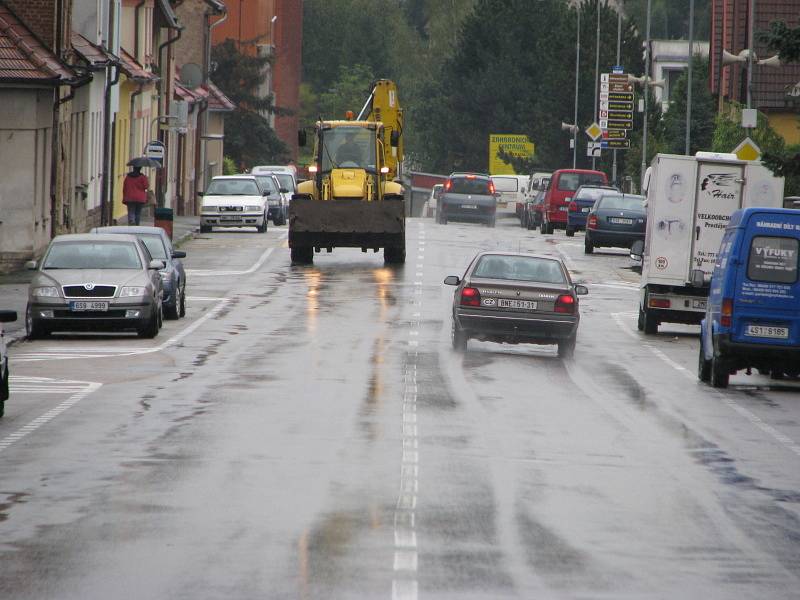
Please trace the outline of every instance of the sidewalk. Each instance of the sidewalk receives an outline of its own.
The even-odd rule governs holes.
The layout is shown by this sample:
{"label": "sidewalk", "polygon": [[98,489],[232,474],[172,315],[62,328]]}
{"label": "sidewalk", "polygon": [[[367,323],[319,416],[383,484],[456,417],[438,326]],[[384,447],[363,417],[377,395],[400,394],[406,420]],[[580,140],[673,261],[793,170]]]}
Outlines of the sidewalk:
{"label": "sidewalk", "polygon": [[[5,324],[4,328],[6,343],[10,345],[25,337],[25,316],[28,294],[28,286],[35,271],[23,270],[4,275],[0,273],[0,308],[7,310],[16,310],[18,315],[18,321]],[[177,246],[193,237],[195,232],[199,231],[199,216],[175,216],[173,223],[173,244]],[[142,219],[141,226],[152,226],[153,222],[152,217]]]}

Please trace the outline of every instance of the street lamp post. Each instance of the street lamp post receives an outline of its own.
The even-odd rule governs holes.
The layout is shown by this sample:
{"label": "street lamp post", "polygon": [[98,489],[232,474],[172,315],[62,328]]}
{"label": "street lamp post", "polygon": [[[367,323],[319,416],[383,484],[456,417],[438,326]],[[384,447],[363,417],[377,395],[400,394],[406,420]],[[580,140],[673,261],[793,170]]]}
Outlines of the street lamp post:
{"label": "street lamp post", "polygon": [[576,9],[577,11],[577,25],[576,48],[575,77],[575,90],[574,113],[574,118],[573,123],[576,127],[573,131],[573,169],[576,169],[577,151],[577,134],[578,112],[579,80],[580,46],[580,22],[581,10],[579,5]]}
{"label": "street lamp post", "polygon": [[647,165],[648,118],[648,99],[649,91],[647,83],[650,81],[650,46],[651,24],[651,0],[647,0],[646,18],[645,61],[645,85],[643,86],[644,100],[644,115],[641,168],[640,179],[640,189],[643,184]]}
{"label": "street lamp post", "polygon": [[[616,65],[621,65],[621,38],[622,16],[621,7],[617,6],[618,21],[616,55]],[[617,156],[618,151],[614,148],[613,152],[612,173],[612,183],[616,185],[617,177],[617,171],[618,167]]]}
{"label": "street lamp post", "polygon": [[[595,64],[594,97],[594,117],[593,122],[597,124],[598,112],[598,97],[599,75],[600,38],[601,27],[600,26],[600,1],[596,0],[597,17],[596,30],[596,60]],[[593,152],[592,161],[592,169],[596,169],[596,158]]]}
{"label": "street lamp post", "polygon": [[690,155],[690,140],[691,134],[690,129],[691,125],[692,105],[692,86],[693,62],[694,18],[695,0],[690,0],[689,13],[689,40],[688,55],[689,53],[687,76],[687,97],[686,120],[685,143],[685,155]]}

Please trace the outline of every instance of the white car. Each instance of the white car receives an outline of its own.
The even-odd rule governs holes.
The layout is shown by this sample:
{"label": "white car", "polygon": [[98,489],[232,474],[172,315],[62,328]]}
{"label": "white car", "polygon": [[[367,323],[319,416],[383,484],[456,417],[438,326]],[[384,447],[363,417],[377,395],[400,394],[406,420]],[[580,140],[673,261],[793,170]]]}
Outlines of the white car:
{"label": "white car", "polygon": [[254,227],[261,233],[266,233],[268,225],[268,193],[260,188],[254,175],[235,175],[231,176],[218,176],[213,178],[205,192],[201,192],[202,198],[200,233],[209,233],[213,227]]}
{"label": "white car", "polygon": [[10,394],[9,389],[9,382],[10,374],[8,366],[8,360],[6,344],[3,336],[2,323],[17,321],[17,312],[9,310],[0,310],[0,418],[4,413],[4,402],[8,399]]}

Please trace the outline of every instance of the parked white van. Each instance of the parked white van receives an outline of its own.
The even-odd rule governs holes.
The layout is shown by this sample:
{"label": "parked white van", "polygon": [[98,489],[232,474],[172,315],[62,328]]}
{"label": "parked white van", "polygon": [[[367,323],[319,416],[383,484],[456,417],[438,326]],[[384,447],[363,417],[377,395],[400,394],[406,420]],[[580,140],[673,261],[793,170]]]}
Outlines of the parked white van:
{"label": "parked white van", "polygon": [[498,213],[507,213],[516,214],[517,210],[517,205],[524,206],[524,192],[529,180],[529,176],[525,175],[492,175],[491,178],[494,184],[495,190],[499,195],[497,205]]}

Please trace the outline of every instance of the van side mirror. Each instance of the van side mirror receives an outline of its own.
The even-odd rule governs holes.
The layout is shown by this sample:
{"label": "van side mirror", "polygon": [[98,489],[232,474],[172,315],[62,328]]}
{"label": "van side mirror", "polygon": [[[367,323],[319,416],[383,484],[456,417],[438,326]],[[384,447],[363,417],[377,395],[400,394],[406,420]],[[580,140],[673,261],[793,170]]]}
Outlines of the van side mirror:
{"label": "van side mirror", "polygon": [[703,271],[699,269],[693,269],[690,274],[690,282],[693,287],[703,287],[705,282],[705,275]]}
{"label": "van side mirror", "polygon": [[393,130],[390,135],[390,143],[391,147],[397,148],[399,146],[400,138],[400,132],[395,130]]}
{"label": "van side mirror", "polygon": [[300,147],[305,147],[307,143],[307,134],[305,130],[299,130],[298,133],[298,143]]}
{"label": "van side mirror", "polygon": [[641,261],[643,256],[644,246],[644,240],[636,240],[633,244],[630,250],[630,257],[634,260]]}
{"label": "van side mirror", "polygon": [[179,259],[186,258],[187,255],[185,251],[176,250],[172,250],[172,258]]}
{"label": "van side mirror", "polygon": [[447,276],[444,280],[444,284],[447,285],[455,286],[459,285],[461,282],[460,277],[453,275],[449,276]]}
{"label": "van side mirror", "polygon": [[585,285],[579,284],[575,284],[574,288],[576,295],[580,296],[584,295],[588,295],[589,292],[587,287]]}

